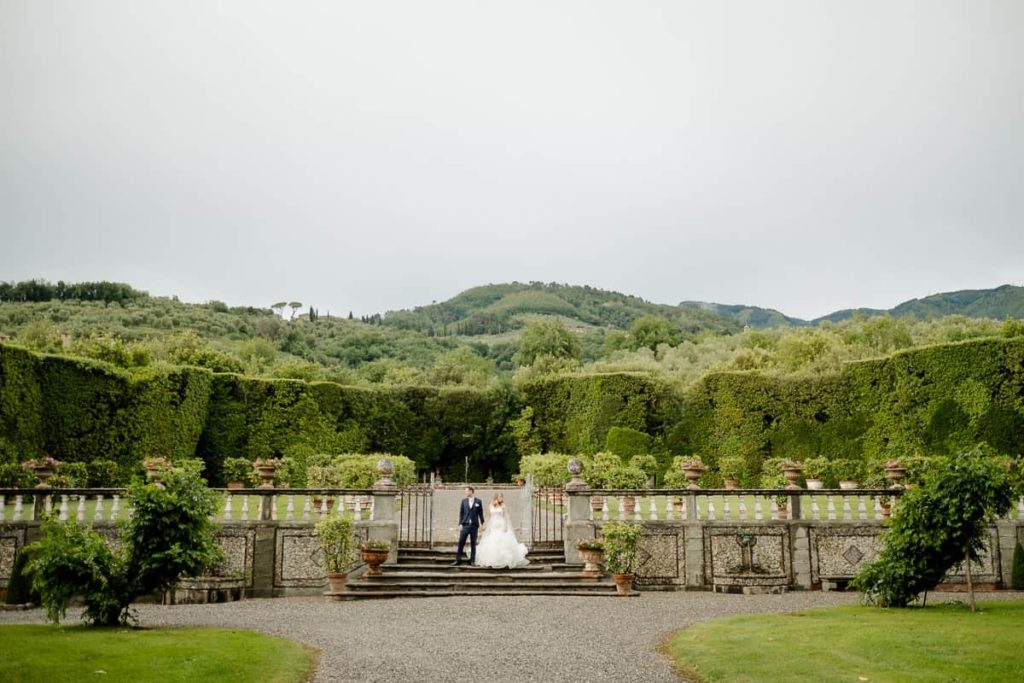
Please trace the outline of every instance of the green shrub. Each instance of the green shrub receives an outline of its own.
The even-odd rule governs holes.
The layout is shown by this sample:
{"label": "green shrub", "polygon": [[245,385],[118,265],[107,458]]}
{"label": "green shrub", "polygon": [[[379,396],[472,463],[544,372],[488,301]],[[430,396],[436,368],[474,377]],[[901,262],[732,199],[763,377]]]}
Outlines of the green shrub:
{"label": "green shrub", "polygon": [[87,486],[102,488],[122,486],[125,482],[121,469],[116,462],[109,460],[101,459],[86,463],[87,477]]}
{"label": "green shrub", "polygon": [[35,478],[32,473],[27,470],[17,463],[4,463],[0,465],[0,487],[5,488],[30,488],[35,485]]}
{"label": "green shrub", "polygon": [[922,483],[909,489],[902,497],[892,516],[889,529],[883,536],[884,546],[875,561],[862,567],[852,585],[864,593],[865,600],[883,607],[904,607],[916,599],[921,592],[933,589],[952,568],[967,558],[976,559],[986,545],[989,525],[1009,509],[1013,495],[1005,469],[974,453],[965,453],[953,458],[944,459],[928,470]]}
{"label": "green shrub", "polygon": [[719,458],[718,463],[718,469],[723,479],[731,479],[740,480],[744,473],[746,464],[742,457],[734,456],[724,456]]}
{"label": "green shrub", "polygon": [[[518,472],[524,477],[532,475],[532,482],[535,487],[561,487],[568,483],[571,478],[567,468],[568,461],[576,456],[558,453],[549,453],[523,456],[520,460]],[[582,477],[590,483],[589,473],[585,467]]]}
{"label": "green shrub", "polygon": [[627,427],[613,426],[609,428],[605,443],[605,450],[614,453],[627,460],[632,456],[648,453],[650,446],[650,437],[644,432]]}
{"label": "green shrub", "polygon": [[49,483],[56,488],[86,488],[88,485],[88,469],[86,464],[81,462],[70,462],[64,461],[57,468],[55,474],[51,479]]}
{"label": "green shrub", "polygon": [[5,600],[7,604],[20,605],[29,603],[40,604],[39,592],[32,590],[31,577],[25,570],[29,557],[23,547],[15,556],[6,592]]}
{"label": "green shrub", "polygon": [[606,471],[603,479],[604,487],[611,489],[638,489],[645,488],[647,483],[647,475],[641,470],[634,467],[620,465]]}
{"label": "green shrub", "polygon": [[330,572],[347,572],[356,565],[356,546],[354,534],[354,523],[351,515],[347,513],[342,515],[333,514],[324,516],[315,526],[314,535],[319,539],[324,555],[325,571]]}
{"label": "green shrub", "polygon": [[244,487],[249,487],[255,484],[256,479],[253,464],[248,458],[240,457],[234,457],[224,459],[222,470],[222,476],[226,482],[238,482],[242,483]]}
{"label": "green shrub", "polygon": [[806,479],[813,479],[825,481],[829,480],[830,472],[829,463],[827,459],[822,457],[807,458],[804,462],[804,475]]}
{"label": "green shrub", "polygon": [[196,574],[220,560],[220,551],[213,538],[214,525],[211,519],[215,509],[214,497],[194,471],[173,467],[164,474],[164,488],[138,482],[130,485],[128,496],[133,513],[122,526],[121,547],[116,553],[92,530],[79,528],[75,522],[62,522],[52,519],[43,524],[43,539],[25,548],[31,557],[27,569],[51,621],[59,624],[72,597],[81,594],[85,605],[83,619],[94,625],[115,625],[133,620],[129,605],[138,597],[169,589],[182,574]]}
{"label": "green shrub", "polygon": [[656,473],[658,469],[658,463],[655,457],[646,453],[641,453],[633,456],[629,459],[629,466],[642,471],[648,477],[653,477]]}
{"label": "green shrub", "polygon": [[641,525],[627,522],[606,523],[601,530],[604,546],[604,562],[607,569],[613,573],[631,573],[635,572],[643,529]]}

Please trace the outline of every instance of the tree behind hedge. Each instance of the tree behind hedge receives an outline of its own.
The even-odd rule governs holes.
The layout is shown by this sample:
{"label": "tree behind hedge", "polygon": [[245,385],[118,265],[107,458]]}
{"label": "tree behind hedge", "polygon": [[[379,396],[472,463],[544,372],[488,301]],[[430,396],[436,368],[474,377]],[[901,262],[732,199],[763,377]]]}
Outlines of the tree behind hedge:
{"label": "tree behind hedge", "polygon": [[977,560],[987,544],[990,526],[995,519],[1009,510],[1014,495],[1005,468],[976,452],[969,452],[951,459],[941,458],[925,473],[921,484],[907,491],[896,506],[888,530],[883,537],[884,546],[875,561],[862,567],[852,585],[863,593],[866,601],[882,607],[906,607],[923,592],[934,589],[947,573],[961,562]]}
{"label": "tree behind hedge", "polygon": [[33,588],[38,591],[49,620],[59,624],[72,597],[81,594],[85,605],[83,619],[94,626],[125,624],[134,619],[129,606],[139,597],[170,589],[182,575],[196,575],[220,560],[221,554],[213,536],[214,525],[210,518],[216,509],[213,495],[195,471],[177,468],[164,474],[164,489],[152,484],[135,483],[128,488],[132,515],[122,526],[120,551],[114,551],[94,530],[51,518],[43,526],[43,538],[25,549],[30,558],[27,570],[33,577]]}

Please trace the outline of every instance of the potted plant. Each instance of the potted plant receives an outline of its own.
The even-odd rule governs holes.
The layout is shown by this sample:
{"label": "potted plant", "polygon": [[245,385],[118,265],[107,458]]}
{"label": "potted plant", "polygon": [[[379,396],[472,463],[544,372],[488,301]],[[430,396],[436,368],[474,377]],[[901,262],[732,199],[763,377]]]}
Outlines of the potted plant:
{"label": "potted plant", "polygon": [[619,594],[628,594],[631,590],[633,584],[642,531],[642,525],[623,522],[605,524],[602,530],[604,542],[605,564],[607,568],[612,574]]}
{"label": "potted plant", "polygon": [[354,523],[350,514],[343,515],[326,515],[315,525],[314,534],[320,541],[324,556],[324,566],[331,593],[337,593],[343,591],[347,582],[348,571],[355,565],[355,554]]}
{"label": "potted plant", "polygon": [[723,478],[725,489],[739,489],[740,480],[744,467],[745,463],[743,458],[738,456],[724,456],[719,459],[719,470]]}
{"label": "potted plant", "polygon": [[273,478],[278,465],[278,459],[270,458],[257,458],[252,464],[260,480],[260,483],[257,488],[264,489],[274,489]]}
{"label": "potted plant", "polygon": [[361,559],[368,567],[366,572],[366,576],[378,576],[382,575],[381,565],[387,561],[391,546],[390,542],[377,540],[368,540],[360,545]]}
{"label": "potted plant", "polygon": [[707,469],[700,457],[693,457],[683,461],[681,466],[685,476],[689,483],[687,488],[691,490],[695,490],[700,488],[697,482],[702,474]]}
{"label": "potted plant", "polygon": [[30,459],[22,463],[23,468],[33,473],[38,481],[35,488],[50,488],[48,481],[51,479],[61,462],[48,455],[41,456],[43,457]]}
{"label": "potted plant", "polygon": [[805,460],[803,464],[806,485],[809,490],[819,490],[823,489],[828,470],[828,460],[822,457],[813,457]]}
{"label": "potted plant", "polygon": [[906,478],[907,468],[897,459],[891,459],[885,462],[885,476],[891,483],[891,488],[902,488],[902,480]]}
{"label": "potted plant", "polygon": [[226,481],[228,489],[239,489],[249,487],[253,482],[253,465],[247,458],[241,457],[233,457],[224,460],[223,469],[223,474]]}
{"label": "potted plant", "polygon": [[859,482],[863,476],[862,465],[859,461],[848,459],[838,459],[831,462],[831,467],[833,474],[833,478],[837,480],[841,489],[855,489],[859,487]]}
{"label": "potted plant", "polygon": [[[628,466],[619,466],[606,472],[605,481],[609,489],[636,489],[643,488],[646,483],[646,476],[642,470]],[[625,514],[632,515],[635,511],[635,497],[631,494],[626,494],[622,497]]]}
{"label": "potted plant", "polygon": [[[762,488],[778,490],[783,489],[787,489],[789,484],[788,480],[782,472],[769,473],[762,476],[761,483]],[[782,494],[777,494],[773,496],[778,509],[778,519],[783,520],[788,517],[788,495]]]}
{"label": "potted plant", "polygon": [[584,563],[584,567],[581,572],[581,576],[589,578],[600,578],[602,571],[601,567],[604,550],[604,543],[599,539],[585,539],[577,542],[576,546],[580,556]]}
{"label": "potted plant", "polygon": [[782,472],[785,478],[786,482],[785,488],[790,489],[800,489],[799,480],[803,472],[804,467],[802,463],[786,459],[784,459],[778,462],[778,467]]}

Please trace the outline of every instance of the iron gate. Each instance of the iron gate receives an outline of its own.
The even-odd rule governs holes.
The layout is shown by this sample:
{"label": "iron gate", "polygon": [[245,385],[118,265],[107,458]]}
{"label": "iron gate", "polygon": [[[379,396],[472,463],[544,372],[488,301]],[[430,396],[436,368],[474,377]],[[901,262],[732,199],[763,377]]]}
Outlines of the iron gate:
{"label": "iron gate", "polygon": [[414,485],[401,490],[399,497],[399,507],[398,511],[400,524],[399,533],[399,545],[406,547],[430,547],[432,543],[433,509],[433,489],[428,485]]}
{"label": "iron gate", "polygon": [[568,508],[568,502],[566,492],[561,487],[535,489],[531,493],[531,539],[534,545],[548,543],[553,544],[562,542],[564,521]]}

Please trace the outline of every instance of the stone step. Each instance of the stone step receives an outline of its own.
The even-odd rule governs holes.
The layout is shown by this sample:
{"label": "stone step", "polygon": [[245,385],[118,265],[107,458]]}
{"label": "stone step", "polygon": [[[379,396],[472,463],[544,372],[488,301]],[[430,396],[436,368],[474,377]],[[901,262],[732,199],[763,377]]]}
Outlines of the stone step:
{"label": "stone step", "polygon": [[381,566],[386,572],[395,570],[408,571],[432,571],[437,572],[450,570],[455,570],[471,572],[492,571],[513,572],[531,572],[552,571],[558,569],[568,569],[569,565],[562,563],[532,563],[526,566],[513,569],[503,569],[499,570],[462,564],[458,568],[451,566],[451,558],[444,562],[424,562],[400,561],[396,564],[386,564]]}
{"label": "stone step", "polygon": [[390,582],[381,582],[369,579],[350,580],[347,585],[347,592],[394,592],[403,590],[412,591],[465,591],[486,590],[503,593],[526,591],[546,592],[561,591],[582,593],[615,591],[615,584],[610,580],[591,580],[587,582],[575,580],[550,580],[525,582],[493,580],[468,583],[464,581],[450,581],[425,582],[421,580],[402,580]]}
{"label": "stone step", "polygon": [[625,594],[617,593],[613,585],[610,591],[602,592],[557,591],[553,590],[543,591],[524,589],[514,591],[502,590],[493,590],[485,588],[441,590],[409,590],[364,592],[354,591],[347,591],[340,593],[324,593],[337,601],[347,601],[377,599],[408,598],[428,598],[470,596],[568,596],[595,598],[637,597],[641,594],[635,591]]}
{"label": "stone step", "polygon": [[459,570],[447,572],[401,571],[390,571],[386,569],[383,575],[377,576],[363,576],[358,580],[379,583],[414,581],[465,583],[477,583],[493,581],[501,581],[513,584],[531,584],[538,582],[555,580],[568,581],[577,581],[581,583],[598,583],[599,579],[584,577],[578,572],[560,572],[548,571],[511,574],[507,571],[484,571],[470,572]]}

